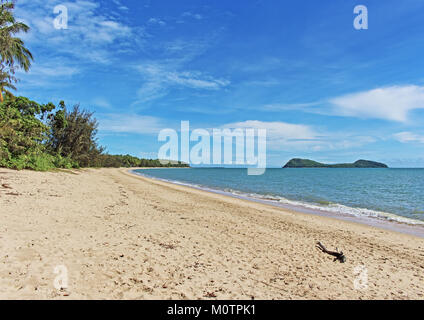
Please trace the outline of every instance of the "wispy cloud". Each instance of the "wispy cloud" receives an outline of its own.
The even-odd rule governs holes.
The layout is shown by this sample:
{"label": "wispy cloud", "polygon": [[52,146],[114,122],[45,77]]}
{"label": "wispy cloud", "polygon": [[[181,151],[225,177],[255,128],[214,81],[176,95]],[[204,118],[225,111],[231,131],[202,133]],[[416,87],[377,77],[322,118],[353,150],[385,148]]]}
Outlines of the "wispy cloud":
{"label": "wispy cloud", "polygon": [[197,20],[202,20],[203,18],[203,16],[202,15],[197,13],[193,13],[189,11],[182,13],[182,17],[189,17],[193,18]]}
{"label": "wispy cloud", "polygon": [[331,99],[330,102],[333,106],[334,113],[338,115],[365,118],[371,118],[388,120],[400,122],[408,122],[410,111],[417,109],[424,109],[424,87],[413,85],[405,86],[394,86],[376,89],[347,95]]}
{"label": "wispy cloud", "polygon": [[[45,49],[45,53],[51,55],[66,54],[80,59],[84,62],[109,63],[113,60],[112,50],[109,50],[113,44],[114,51],[127,45],[127,40],[138,36],[140,32],[135,33],[131,27],[117,18],[102,12],[101,6],[97,1],[87,0],[77,0],[73,2],[65,2],[57,0],[35,0],[25,1],[18,1],[16,12],[18,18],[28,24],[31,28],[31,32],[23,37],[32,46],[41,46]],[[53,12],[54,7],[59,4],[65,6],[68,10],[68,29],[56,29],[53,23],[55,16]],[[46,50],[48,48],[52,50]]]}
{"label": "wispy cloud", "polygon": [[154,62],[138,65],[136,68],[143,78],[144,83],[138,92],[139,100],[136,102],[146,102],[166,95],[169,89],[173,87],[180,87],[204,90],[216,90],[227,86],[231,83],[225,79],[215,78],[209,75],[199,71],[184,71],[178,70],[178,62],[172,62],[174,63],[162,64]]}
{"label": "wispy cloud", "polygon": [[150,18],[148,21],[148,23],[152,25],[156,25],[165,26],[166,24],[166,22],[158,18]]}
{"label": "wispy cloud", "polygon": [[393,135],[393,137],[398,141],[404,143],[424,143],[424,135],[421,135],[410,132],[400,132]]}
{"label": "wispy cloud", "polygon": [[122,4],[120,0],[112,0],[117,6],[119,10],[126,11],[130,9],[126,6]]}
{"label": "wispy cloud", "polygon": [[[277,112],[289,110],[302,110],[307,112],[311,112],[312,110],[308,108],[316,106],[319,103],[315,102],[312,102],[314,103],[303,103],[285,104],[281,104],[275,103],[277,104],[268,104],[264,105],[259,108],[261,110],[264,111]],[[254,109],[258,109],[258,108],[256,108]]]}
{"label": "wispy cloud", "polygon": [[[294,124],[282,122],[268,122],[253,120],[247,120],[249,121],[229,123],[218,127],[222,129],[228,128],[231,129],[239,128],[246,129],[250,128],[257,129],[265,129],[267,132],[267,148],[271,151],[311,151],[334,150],[349,149],[371,143],[377,140],[373,137],[350,134],[331,133],[319,131],[314,127],[302,124]],[[127,133],[157,135],[162,129],[175,127],[176,130],[180,130],[176,123],[170,123],[160,118],[149,116],[143,116],[135,114],[101,114],[98,116],[100,124],[99,129],[102,134],[113,133]]]}
{"label": "wispy cloud", "polygon": [[99,119],[99,131],[103,133],[105,132],[122,133],[149,134],[157,134],[163,129],[168,127],[162,119],[156,117],[148,116],[143,116],[135,114],[100,114],[96,117]]}
{"label": "wispy cloud", "polygon": [[[140,45],[144,32],[137,27],[129,26],[122,17],[120,11],[107,12],[103,4],[97,1],[89,0],[61,1],[57,0],[18,0],[16,8],[17,19],[29,25],[31,29],[29,33],[21,35],[23,39],[35,57],[30,73],[26,74],[21,72],[17,75],[22,81],[19,90],[26,89],[43,88],[44,93],[56,94],[55,90],[61,87],[69,87],[76,84],[69,79],[79,75],[84,76],[95,68],[103,68],[116,62],[120,54],[130,51]],[[54,24],[55,15],[54,10],[56,5],[64,5],[68,10],[68,29],[55,29]],[[121,5],[121,1],[117,0],[111,4],[117,6]],[[37,96],[39,91],[30,93]]]}
{"label": "wispy cloud", "polygon": [[[78,67],[61,65],[60,63],[56,62],[57,64],[53,66],[49,67],[51,66],[34,65],[31,70],[31,76],[39,78],[44,76],[49,77],[57,77],[72,76],[76,74],[80,73],[80,69]],[[20,74],[23,71],[19,71]]]}
{"label": "wispy cloud", "polygon": [[288,110],[298,110],[309,113],[336,116],[354,117],[364,119],[378,119],[406,123],[410,120],[410,114],[413,110],[424,109],[424,86],[410,85],[393,86],[378,88],[374,89],[321,100],[319,101],[303,103],[276,103],[266,104],[255,108],[263,111],[272,112],[278,112]]}
{"label": "wispy cloud", "polygon": [[106,109],[111,109],[112,107],[112,106],[109,101],[102,97],[97,97],[92,100],[92,104],[99,107]]}
{"label": "wispy cloud", "polygon": [[82,68],[69,59],[53,58],[43,62],[34,63],[31,68],[31,72],[28,74],[21,70],[17,70],[17,77],[21,80],[17,90],[36,88],[43,88],[44,92],[51,89],[70,85],[73,84],[69,80],[73,77],[82,73]]}
{"label": "wispy cloud", "polygon": [[269,150],[280,151],[313,151],[332,150],[347,149],[356,147],[375,142],[377,138],[370,136],[336,132],[326,132],[304,124],[295,124],[283,122],[268,122],[253,120],[248,121],[231,123],[223,126],[223,128],[243,128],[266,129],[267,133],[267,146]]}

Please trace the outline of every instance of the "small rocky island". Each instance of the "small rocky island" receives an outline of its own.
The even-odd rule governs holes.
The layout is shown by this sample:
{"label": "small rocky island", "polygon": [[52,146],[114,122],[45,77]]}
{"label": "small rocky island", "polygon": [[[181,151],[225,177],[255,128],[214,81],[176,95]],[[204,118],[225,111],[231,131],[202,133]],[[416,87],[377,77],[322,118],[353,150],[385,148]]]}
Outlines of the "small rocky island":
{"label": "small rocky island", "polygon": [[312,160],[306,159],[300,159],[296,158],[291,160],[282,168],[389,168],[386,164],[381,163],[367,160],[359,160],[353,163],[331,164],[325,164],[317,162]]}

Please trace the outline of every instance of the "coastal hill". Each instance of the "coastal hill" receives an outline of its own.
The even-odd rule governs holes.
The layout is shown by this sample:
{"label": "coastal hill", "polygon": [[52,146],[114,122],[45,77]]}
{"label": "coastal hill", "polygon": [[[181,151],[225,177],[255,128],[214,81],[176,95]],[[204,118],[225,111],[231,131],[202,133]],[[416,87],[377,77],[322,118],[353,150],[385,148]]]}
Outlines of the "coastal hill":
{"label": "coastal hill", "polygon": [[325,164],[317,162],[312,160],[306,159],[300,159],[296,158],[291,160],[282,168],[389,168],[386,164],[381,163],[367,160],[359,160],[353,163],[331,164]]}

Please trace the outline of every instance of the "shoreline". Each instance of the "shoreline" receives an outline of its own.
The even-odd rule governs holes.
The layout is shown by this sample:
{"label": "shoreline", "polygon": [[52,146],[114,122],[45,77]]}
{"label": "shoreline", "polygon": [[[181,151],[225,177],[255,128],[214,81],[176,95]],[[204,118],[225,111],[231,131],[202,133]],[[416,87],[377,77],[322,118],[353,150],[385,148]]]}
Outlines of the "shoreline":
{"label": "shoreline", "polygon": [[[0,299],[119,299],[202,300],[327,299],[424,299],[424,240],[419,237],[332,218],[297,212],[265,204],[168,183],[135,175],[125,168],[112,169],[84,169],[76,171],[46,172],[0,170],[0,250],[2,257],[0,268]],[[347,259],[345,263],[334,262],[332,257],[314,248],[318,240],[330,250],[338,248],[343,251]],[[62,291],[55,287],[58,266],[67,271],[68,285]],[[367,272],[367,286],[357,288],[358,267]]]}
{"label": "shoreline", "polygon": [[424,224],[411,224],[388,219],[386,220],[376,217],[356,216],[352,214],[342,213],[336,213],[329,211],[324,210],[313,209],[300,205],[291,205],[267,199],[263,199],[257,198],[243,194],[236,194],[221,190],[200,186],[198,186],[183,182],[175,181],[153,177],[135,172],[137,170],[145,170],[150,168],[131,168],[128,172],[134,175],[141,176],[145,178],[181,186],[203,191],[222,195],[238,199],[260,203],[304,214],[308,214],[331,218],[349,222],[357,223],[382,229],[406,234],[422,238],[424,238]]}

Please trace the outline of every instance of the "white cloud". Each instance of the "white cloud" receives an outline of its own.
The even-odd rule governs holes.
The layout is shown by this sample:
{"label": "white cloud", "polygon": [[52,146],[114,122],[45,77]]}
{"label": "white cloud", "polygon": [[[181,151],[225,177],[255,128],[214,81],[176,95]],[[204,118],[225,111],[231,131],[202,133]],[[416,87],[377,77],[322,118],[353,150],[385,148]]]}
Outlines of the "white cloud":
{"label": "white cloud", "polygon": [[203,89],[218,89],[227,86],[229,83],[229,81],[222,79],[217,79],[210,76],[205,76],[200,72],[196,72],[187,71],[183,72],[169,72],[165,75],[168,82],[187,87]]}
{"label": "white cloud", "polygon": [[294,140],[308,140],[315,139],[317,134],[312,128],[306,125],[300,124],[293,124],[282,122],[266,122],[255,120],[250,120],[242,122],[237,122],[224,125],[223,127],[228,128],[243,128],[266,129],[269,137],[273,139],[277,138],[279,139],[283,139],[287,141]]}
{"label": "white cloud", "polygon": [[99,130],[102,132],[127,133],[146,134],[158,134],[162,129],[167,128],[166,124],[159,118],[154,117],[150,116],[143,116],[135,114],[104,114],[98,116],[99,122]]}
{"label": "white cloud", "polygon": [[117,4],[118,9],[124,11],[128,11],[129,9],[129,8],[122,4],[120,0],[112,0],[115,4],[116,6]]}
{"label": "white cloud", "polygon": [[424,135],[421,135],[410,132],[400,132],[393,135],[393,137],[398,141],[404,143],[424,143]]}
{"label": "white cloud", "polygon": [[102,97],[97,97],[92,100],[92,103],[96,106],[107,109],[111,109],[112,107],[112,106],[109,101]]}
{"label": "white cloud", "polygon": [[269,150],[282,151],[311,151],[332,150],[347,149],[361,146],[370,143],[377,141],[374,137],[335,132],[330,133],[321,131],[311,126],[302,124],[294,124],[282,122],[266,122],[253,120],[231,123],[223,126],[223,128],[242,128],[267,129],[267,147]]}
{"label": "white cloud", "polygon": [[310,111],[308,108],[316,105],[318,103],[299,103],[295,104],[270,104],[264,105],[258,108],[254,108],[263,111],[275,112],[279,112],[289,110],[295,110]]}
{"label": "white cloud", "polygon": [[[267,133],[267,149],[274,151],[287,151],[296,152],[303,151],[312,152],[326,150],[333,150],[350,149],[377,141],[374,137],[366,136],[361,136],[344,133],[330,133],[322,132],[313,127],[302,124],[294,124],[282,122],[266,122],[254,120],[247,120],[249,121],[229,123],[219,127],[221,130],[226,128],[233,129],[239,128],[244,129],[252,128],[255,129],[266,129]],[[135,114],[104,114],[99,116],[100,130],[102,134],[111,132],[116,133],[128,133],[157,135],[162,129],[175,127],[174,129],[179,130],[179,124],[175,123],[171,124],[160,118],[149,116],[142,116]],[[212,128],[205,129],[212,133]],[[194,130],[194,126],[190,129]]]}
{"label": "white cloud", "polygon": [[[52,0],[18,0],[16,6],[16,15],[18,20],[24,22],[31,27],[30,32],[22,35],[23,40],[33,53],[34,59],[31,70],[28,74],[20,72],[19,77],[22,81],[25,88],[47,87],[52,90],[60,86],[67,86],[72,85],[68,78],[83,73],[87,68],[91,68],[96,64],[104,65],[116,62],[116,52],[130,51],[144,34],[139,30],[135,31],[120,17],[119,12],[106,12],[100,2],[92,0],[76,0],[72,1]],[[56,16],[53,11],[56,5],[64,5],[68,10],[68,30],[59,30],[54,28],[54,20]],[[119,5],[120,1],[116,0],[114,5]]]}
{"label": "white cloud", "polygon": [[166,22],[158,18],[150,18],[148,21],[148,23],[153,25],[157,24],[155,25],[165,26],[166,24]]}
{"label": "white cloud", "polygon": [[79,73],[80,71],[77,67],[73,67],[62,65],[56,65],[55,67],[51,67],[38,65],[34,65],[34,66],[31,70],[31,76],[37,77],[41,76],[52,77],[57,77],[72,76]]}
{"label": "white cloud", "polygon": [[201,14],[189,12],[185,12],[181,15],[184,17],[191,17],[197,20],[202,20],[203,18],[203,16]]}
{"label": "white cloud", "polygon": [[382,119],[400,122],[407,122],[408,118],[409,112],[415,109],[424,109],[424,87],[413,85],[405,86],[394,86],[374,89],[369,91],[360,92],[339,97],[330,100],[330,103],[334,106],[333,111],[335,114],[362,118],[373,118]]}
{"label": "white cloud", "polygon": [[[113,58],[112,51],[108,49],[113,45],[115,51],[127,45],[129,39],[133,39],[137,35],[128,25],[109,15],[102,12],[101,6],[97,1],[89,0],[77,0],[73,2],[65,2],[58,0],[37,0],[25,1],[17,1],[16,14],[18,19],[28,24],[31,28],[30,34],[23,35],[24,40],[31,46],[42,46],[46,52],[56,55],[64,53],[82,60],[82,62],[88,62],[107,63],[112,62]],[[54,7],[59,4],[65,6],[68,10],[68,29],[64,30],[59,30],[55,29],[53,23],[55,16],[53,12]]]}
{"label": "white cloud", "polygon": [[312,102],[308,103],[274,103],[263,105],[259,107],[251,108],[269,112],[278,112],[286,110],[298,110],[304,112],[324,115],[353,117],[365,119],[380,119],[399,122],[406,123],[410,120],[410,114],[413,110],[424,109],[424,86],[410,85],[396,86],[384,87],[375,89]]}
{"label": "white cloud", "polygon": [[183,87],[195,89],[212,90],[216,90],[227,86],[231,83],[228,80],[216,78],[198,71],[178,71],[179,64],[176,60],[170,63],[166,64],[154,63],[156,62],[142,64],[136,67],[142,76],[144,81],[143,85],[138,92],[139,100],[135,103],[150,101],[166,95],[168,90],[172,87]]}
{"label": "white cloud", "polygon": [[80,67],[68,59],[49,59],[48,62],[38,62],[33,64],[29,73],[25,73],[22,69],[17,71],[17,76],[21,81],[22,85],[18,85],[18,90],[25,88],[25,89],[32,88],[43,88],[43,92],[49,89],[57,88],[60,86],[68,86],[73,83],[69,79],[81,73],[82,71]]}

